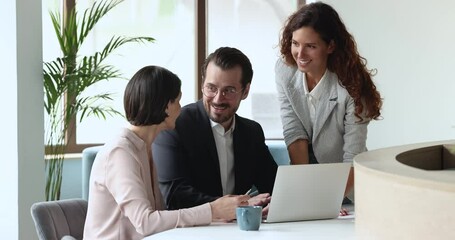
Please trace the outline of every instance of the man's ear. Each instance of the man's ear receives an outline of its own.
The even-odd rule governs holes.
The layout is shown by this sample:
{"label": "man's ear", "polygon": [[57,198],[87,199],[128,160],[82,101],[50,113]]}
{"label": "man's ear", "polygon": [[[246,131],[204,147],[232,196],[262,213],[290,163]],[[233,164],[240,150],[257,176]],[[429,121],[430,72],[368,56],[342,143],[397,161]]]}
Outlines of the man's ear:
{"label": "man's ear", "polygon": [[243,92],[242,96],[242,100],[246,99],[249,93],[250,87],[250,83],[248,83],[244,89]]}

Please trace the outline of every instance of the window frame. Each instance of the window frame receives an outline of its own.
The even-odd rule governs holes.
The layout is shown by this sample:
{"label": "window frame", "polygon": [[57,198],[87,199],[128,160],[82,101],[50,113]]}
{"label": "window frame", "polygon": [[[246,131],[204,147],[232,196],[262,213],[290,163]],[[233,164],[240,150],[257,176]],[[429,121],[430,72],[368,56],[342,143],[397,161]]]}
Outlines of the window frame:
{"label": "window frame", "polygon": [[[195,9],[196,10],[195,17],[196,28],[195,41],[196,46],[195,67],[196,68],[195,85],[197,99],[200,99],[202,96],[202,92],[198,90],[202,83],[202,79],[201,68],[207,55],[207,15],[208,9],[207,4],[207,0],[199,0],[195,1]],[[72,120],[67,131],[66,148],[65,153],[81,153],[85,148],[102,145],[104,143],[82,144],[77,144],[77,137],[76,130],[77,126],[76,115]],[[75,7],[75,0],[63,0],[63,14],[65,18],[66,12]],[[304,0],[298,0],[297,2],[298,8],[304,5],[307,2]]]}

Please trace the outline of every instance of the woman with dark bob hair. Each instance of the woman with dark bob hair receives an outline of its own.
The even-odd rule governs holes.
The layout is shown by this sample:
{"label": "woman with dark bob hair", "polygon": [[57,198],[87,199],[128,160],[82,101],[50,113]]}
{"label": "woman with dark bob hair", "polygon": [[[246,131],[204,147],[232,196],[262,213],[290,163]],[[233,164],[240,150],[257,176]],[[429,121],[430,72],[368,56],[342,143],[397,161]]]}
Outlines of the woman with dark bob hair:
{"label": "woman with dark bob hair", "polygon": [[176,75],[164,68],[155,66],[148,66],[139,70],[127,84],[124,95],[124,105],[126,117],[130,124],[128,128],[123,129],[119,135],[110,142],[105,144],[103,148],[97,155],[91,171],[88,209],[84,231],[84,239],[141,239],[146,236],[172,228],[199,225],[207,225],[213,220],[231,220],[235,218],[235,208],[240,205],[246,205],[250,196],[244,195],[222,197],[212,202],[191,208],[170,211],[164,210],[163,201],[158,184],[157,176],[152,155],[152,143],[160,131],[174,128],[176,119],[180,113],[181,81]]}
{"label": "woman with dark bob hair", "polygon": [[[332,163],[353,161],[354,156],[366,150],[367,127],[371,119],[377,119],[380,115],[382,100],[372,80],[372,71],[367,69],[365,59],[359,55],[354,38],[348,31],[336,11],[330,5],[320,2],[305,5],[289,17],[283,28],[279,44],[281,55],[276,64],[275,68],[277,89],[279,98],[284,137],[292,164]],[[353,169],[351,169],[345,194],[350,193],[353,187]]]}

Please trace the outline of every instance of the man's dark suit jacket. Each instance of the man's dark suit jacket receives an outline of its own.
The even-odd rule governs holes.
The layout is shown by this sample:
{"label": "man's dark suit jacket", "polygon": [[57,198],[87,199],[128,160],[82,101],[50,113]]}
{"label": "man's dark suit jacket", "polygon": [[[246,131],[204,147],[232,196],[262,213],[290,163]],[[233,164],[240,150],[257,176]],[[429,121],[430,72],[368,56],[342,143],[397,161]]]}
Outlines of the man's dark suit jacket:
{"label": "man's dark suit jacket", "polygon": [[[215,200],[223,195],[220,173],[218,156],[210,122],[201,100],[183,107],[181,113],[177,119],[175,129],[161,132],[155,140],[152,146],[153,160],[157,169],[161,191],[168,209],[175,209],[191,207]],[[236,115],[233,139],[234,155],[235,187],[235,194],[244,194],[254,185],[262,193],[272,193],[276,174],[277,166],[265,143],[264,133],[261,126],[256,122]]]}

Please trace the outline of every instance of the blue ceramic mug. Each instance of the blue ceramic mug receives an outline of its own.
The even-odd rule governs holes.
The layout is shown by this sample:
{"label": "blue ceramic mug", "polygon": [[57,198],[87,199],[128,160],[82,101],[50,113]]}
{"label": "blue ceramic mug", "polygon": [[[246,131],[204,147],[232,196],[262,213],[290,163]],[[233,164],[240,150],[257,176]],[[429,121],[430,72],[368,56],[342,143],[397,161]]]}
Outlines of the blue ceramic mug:
{"label": "blue ceramic mug", "polygon": [[260,206],[241,206],[236,208],[236,213],[237,223],[240,229],[242,230],[251,231],[258,231],[262,220],[262,207]]}

